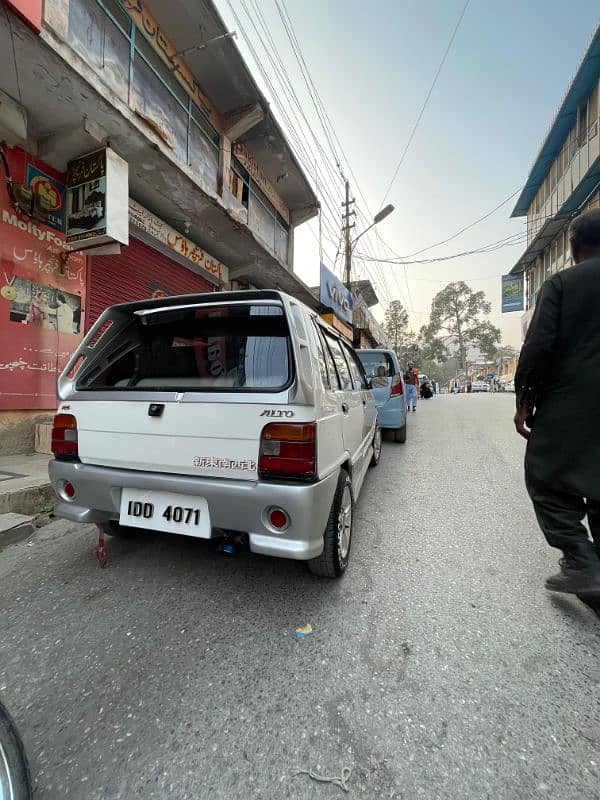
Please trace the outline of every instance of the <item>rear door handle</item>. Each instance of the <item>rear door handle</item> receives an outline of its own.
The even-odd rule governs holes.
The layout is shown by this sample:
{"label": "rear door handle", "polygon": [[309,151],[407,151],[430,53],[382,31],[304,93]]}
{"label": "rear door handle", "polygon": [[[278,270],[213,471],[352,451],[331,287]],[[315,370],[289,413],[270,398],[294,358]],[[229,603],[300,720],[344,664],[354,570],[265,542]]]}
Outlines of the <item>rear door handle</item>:
{"label": "rear door handle", "polygon": [[344,414],[348,414],[349,410],[349,406],[346,402],[342,403],[341,407]]}

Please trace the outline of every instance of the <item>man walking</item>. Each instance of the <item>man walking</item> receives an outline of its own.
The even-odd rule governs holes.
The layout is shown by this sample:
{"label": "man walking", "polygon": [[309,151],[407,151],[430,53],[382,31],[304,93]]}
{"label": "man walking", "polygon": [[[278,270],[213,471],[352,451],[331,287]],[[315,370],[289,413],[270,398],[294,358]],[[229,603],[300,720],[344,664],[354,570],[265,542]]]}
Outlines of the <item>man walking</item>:
{"label": "man walking", "polygon": [[409,361],[408,364],[407,369],[404,375],[404,379],[406,390],[406,394],[407,410],[410,411],[412,406],[412,411],[416,412],[419,387],[419,378],[418,371],[413,361]]}
{"label": "man walking", "polygon": [[[528,440],[525,462],[526,483],[539,524],[549,544],[563,551],[560,573],[547,579],[546,586],[549,590],[600,597],[600,229],[600,209],[593,209],[574,219],[569,229],[570,244],[575,266],[552,276],[543,284],[521,353],[515,379],[517,409],[515,423],[518,432]],[[594,542],[590,541],[582,521],[586,514]]]}

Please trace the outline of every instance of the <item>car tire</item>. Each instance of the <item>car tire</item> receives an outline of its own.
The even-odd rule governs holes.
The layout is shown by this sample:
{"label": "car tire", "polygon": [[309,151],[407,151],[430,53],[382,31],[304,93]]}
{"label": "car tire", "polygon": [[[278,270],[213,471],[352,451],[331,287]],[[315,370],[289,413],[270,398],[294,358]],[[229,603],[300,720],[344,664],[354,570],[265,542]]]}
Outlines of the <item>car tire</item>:
{"label": "car tire", "polygon": [[113,520],[112,520],[99,526],[105,534],[114,538],[129,539],[137,537],[145,531],[140,529],[123,526],[119,523]]}
{"label": "car tire", "polygon": [[376,467],[380,461],[383,439],[382,429],[378,426],[374,434],[372,448],[373,446],[373,452],[372,456],[369,467]]}
{"label": "car tire", "polygon": [[31,800],[33,796],[29,766],[23,745],[15,724],[5,708],[0,703],[0,797],[7,797],[16,800]]}
{"label": "car tire", "polygon": [[403,427],[394,431],[394,439],[396,443],[400,443],[404,444],[406,442],[407,434],[407,427],[406,422]]}
{"label": "car tire", "polygon": [[353,502],[351,480],[346,470],[341,470],[324,534],[323,551],[319,556],[308,561],[308,567],[311,573],[319,577],[338,578],[344,574],[348,565],[352,540]]}

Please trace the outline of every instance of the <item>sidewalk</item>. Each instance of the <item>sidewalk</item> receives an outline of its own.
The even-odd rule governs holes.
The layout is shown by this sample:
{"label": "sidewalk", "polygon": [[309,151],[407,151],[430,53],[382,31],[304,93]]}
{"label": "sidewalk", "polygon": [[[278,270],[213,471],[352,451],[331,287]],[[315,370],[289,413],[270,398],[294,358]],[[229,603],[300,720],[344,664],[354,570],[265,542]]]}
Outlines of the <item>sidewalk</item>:
{"label": "sidewalk", "polygon": [[47,468],[50,456],[35,453],[30,455],[0,456],[0,514],[14,513],[28,515],[36,515],[54,502],[54,494],[50,485]]}

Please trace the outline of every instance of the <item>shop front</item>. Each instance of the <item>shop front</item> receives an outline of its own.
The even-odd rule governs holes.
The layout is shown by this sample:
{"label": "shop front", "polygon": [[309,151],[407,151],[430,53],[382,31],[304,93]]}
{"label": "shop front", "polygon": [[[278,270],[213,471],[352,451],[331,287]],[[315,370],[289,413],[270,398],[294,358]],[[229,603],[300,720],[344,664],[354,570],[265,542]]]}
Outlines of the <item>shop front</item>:
{"label": "shop front", "polygon": [[85,324],[86,282],[86,256],[78,252],[69,252],[65,239],[65,199],[64,176],[21,149],[3,146],[0,191],[0,410],[50,410],[56,407],[56,378],[81,340]]}
{"label": "shop front", "polygon": [[90,328],[106,307],[115,304],[156,297],[217,291],[227,282],[227,271],[226,267],[189,239],[168,225],[131,199],[129,205],[130,234],[129,245],[121,248],[120,254],[91,256],[88,272],[86,330]]}

